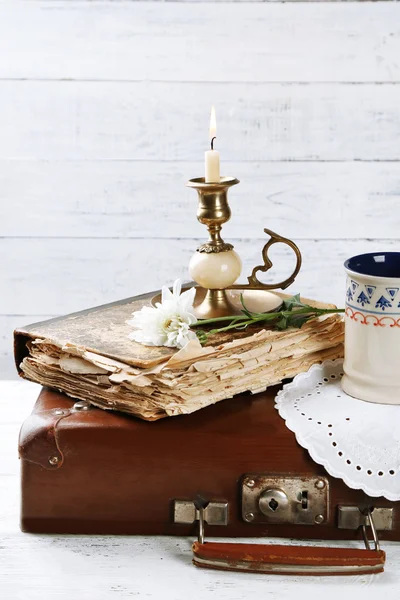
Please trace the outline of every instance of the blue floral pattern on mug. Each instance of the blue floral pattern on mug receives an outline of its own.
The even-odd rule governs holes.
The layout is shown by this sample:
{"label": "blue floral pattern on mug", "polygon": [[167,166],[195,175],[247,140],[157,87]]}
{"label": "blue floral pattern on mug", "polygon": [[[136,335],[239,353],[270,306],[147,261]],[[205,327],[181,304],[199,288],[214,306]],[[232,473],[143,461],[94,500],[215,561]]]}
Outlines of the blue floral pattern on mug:
{"label": "blue floral pattern on mug", "polygon": [[359,283],[348,277],[346,291],[346,304],[355,309],[371,313],[387,313],[388,311],[392,314],[393,310],[397,311],[400,307],[400,287],[386,287],[373,285],[369,283]]}
{"label": "blue floral pattern on mug", "polygon": [[381,308],[382,311],[385,311],[386,307],[387,308],[393,307],[392,306],[391,302],[382,295],[378,300],[375,305],[375,308]]}
{"label": "blue floral pattern on mug", "polygon": [[370,301],[367,295],[362,291],[357,298],[357,303],[361,304],[362,306],[363,308],[365,304],[370,304]]}
{"label": "blue floral pattern on mug", "polygon": [[400,286],[397,284],[388,285],[389,281],[379,286],[375,283],[359,281],[355,278],[348,275],[346,283],[346,306],[350,307],[353,311],[359,311],[363,314],[397,315],[400,308]]}

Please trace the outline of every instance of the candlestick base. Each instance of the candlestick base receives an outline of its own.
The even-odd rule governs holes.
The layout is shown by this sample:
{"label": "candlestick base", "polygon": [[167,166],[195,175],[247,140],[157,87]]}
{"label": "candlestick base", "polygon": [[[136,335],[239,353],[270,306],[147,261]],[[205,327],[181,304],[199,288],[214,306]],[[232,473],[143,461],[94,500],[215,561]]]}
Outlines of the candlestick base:
{"label": "candlestick base", "polygon": [[[256,289],[214,290],[208,290],[196,285],[196,293],[194,301],[194,313],[199,319],[212,318],[242,314],[243,307],[241,301],[241,295],[247,309],[252,312],[262,313],[271,312],[275,312],[281,308],[283,296],[279,293]],[[151,299],[151,305],[155,307],[161,300],[161,293],[159,293]],[[190,288],[186,286],[182,289],[185,291]]]}
{"label": "candlestick base", "polygon": [[208,289],[204,299],[200,304],[194,307],[195,316],[199,319],[203,319],[216,318],[225,316],[238,315],[243,314],[239,307],[234,307],[229,301],[226,291],[223,289]]}

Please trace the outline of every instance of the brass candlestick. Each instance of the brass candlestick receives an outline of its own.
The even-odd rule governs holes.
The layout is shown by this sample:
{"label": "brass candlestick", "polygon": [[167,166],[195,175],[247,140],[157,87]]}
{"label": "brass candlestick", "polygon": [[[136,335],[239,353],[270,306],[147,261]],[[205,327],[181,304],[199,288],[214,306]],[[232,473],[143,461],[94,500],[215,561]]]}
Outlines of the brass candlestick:
{"label": "brass candlestick", "polygon": [[[229,188],[239,183],[237,179],[229,177],[222,177],[218,183],[206,183],[204,178],[191,179],[186,185],[197,190],[198,196],[198,204],[197,217],[200,223],[206,224],[209,234],[209,239],[197,249],[190,262],[189,267],[190,274],[194,281],[207,290],[203,301],[195,307],[196,317],[203,319],[240,314],[240,309],[235,309],[229,301],[226,290],[237,289],[265,290],[284,289],[292,283],[300,270],[302,260],[300,251],[294,242],[267,229],[263,230],[271,237],[262,249],[263,264],[255,267],[248,279],[248,284],[235,284],[241,272],[241,261],[232,244],[224,242],[220,234],[222,227],[231,217],[231,212],[228,202],[227,193]],[[265,284],[258,280],[256,275],[257,271],[266,272],[272,267],[272,263],[268,256],[269,248],[276,243],[281,243],[291,246],[296,256],[296,265],[292,274],[286,280],[273,284]]]}

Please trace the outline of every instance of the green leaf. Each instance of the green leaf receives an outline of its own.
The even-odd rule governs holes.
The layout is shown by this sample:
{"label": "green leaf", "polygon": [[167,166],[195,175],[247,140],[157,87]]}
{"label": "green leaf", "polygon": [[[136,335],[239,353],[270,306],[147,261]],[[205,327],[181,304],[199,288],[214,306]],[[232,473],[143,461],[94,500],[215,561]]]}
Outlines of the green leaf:
{"label": "green leaf", "polygon": [[240,316],[229,316],[200,320],[191,327],[195,327],[215,323],[229,323],[221,327],[209,330],[195,329],[197,335],[201,343],[205,344],[212,335],[233,330],[244,330],[250,325],[254,324],[267,326],[271,325],[279,330],[284,330],[290,327],[300,328],[310,319],[323,315],[338,313],[343,313],[345,309],[341,308],[326,309],[313,307],[302,302],[298,293],[284,301],[282,307],[278,312],[268,313],[257,313],[249,311],[244,304],[243,295],[241,294],[240,298],[244,314]]}
{"label": "green leaf", "polygon": [[275,324],[278,330],[284,330],[288,328],[288,317],[286,316],[282,316]]}
{"label": "green leaf", "polygon": [[300,294],[297,294],[293,296],[285,300],[284,300],[283,304],[284,308],[285,309],[290,311],[297,307],[306,308],[307,306],[302,302],[300,298]]}
{"label": "green leaf", "polygon": [[299,315],[290,319],[290,326],[297,328],[301,328],[313,315]]}

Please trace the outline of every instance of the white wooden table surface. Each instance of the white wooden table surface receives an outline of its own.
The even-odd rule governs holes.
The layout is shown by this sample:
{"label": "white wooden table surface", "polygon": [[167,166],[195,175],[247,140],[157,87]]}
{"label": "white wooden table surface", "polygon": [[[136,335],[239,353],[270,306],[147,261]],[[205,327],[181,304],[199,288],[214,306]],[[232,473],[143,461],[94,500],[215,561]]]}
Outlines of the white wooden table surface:
{"label": "white wooden table surface", "polygon": [[17,438],[20,425],[29,414],[39,390],[36,384],[20,381],[1,381],[0,386],[0,405],[1,409],[0,440],[0,598],[4,600],[63,599],[75,597],[79,599],[114,600],[133,598],[158,598],[176,600],[186,598],[206,599],[211,598],[238,600],[251,597],[284,599],[293,597],[309,599],[323,594],[324,598],[344,598],[356,595],[361,599],[398,599],[400,595],[400,576],[399,572],[400,544],[384,542],[382,547],[387,553],[386,571],[382,575],[320,578],[271,576],[221,572],[196,569],[191,563],[191,539],[166,537],[72,536],[23,534],[19,529],[19,469],[17,453]]}

